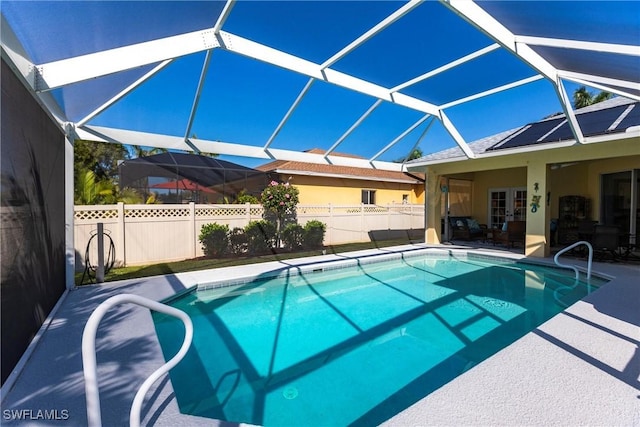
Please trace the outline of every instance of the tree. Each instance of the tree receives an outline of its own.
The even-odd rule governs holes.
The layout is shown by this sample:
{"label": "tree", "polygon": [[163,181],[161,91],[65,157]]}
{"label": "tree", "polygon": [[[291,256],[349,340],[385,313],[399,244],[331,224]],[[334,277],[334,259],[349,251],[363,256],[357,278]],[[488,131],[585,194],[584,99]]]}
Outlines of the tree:
{"label": "tree", "polygon": [[275,215],[276,219],[276,226],[277,244],[279,244],[282,230],[282,225],[287,215],[295,214],[295,210],[298,203],[299,190],[288,182],[284,183],[279,183],[272,180],[268,187],[261,193],[261,202],[265,210],[265,214],[271,213]]}
{"label": "tree", "polygon": [[[417,146],[411,153],[407,158],[406,156],[406,161],[417,159],[423,157],[423,153],[421,149]],[[392,162],[398,163],[402,163],[405,161],[405,157],[403,157],[395,160]]]}
{"label": "tree", "polygon": [[77,180],[75,187],[74,201],[76,205],[110,204],[116,202],[116,188],[112,181],[108,179],[98,179],[95,173],[91,170],[86,170],[80,172],[76,178]]}
{"label": "tree", "polygon": [[94,141],[76,140],[74,144],[74,178],[77,185],[82,176],[85,171],[92,171],[95,175],[96,180],[110,179],[111,180],[116,179],[118,175],[118,166],[119,162],[130,157],[126,148],[120,144],[95,142]]}
{"label": "tree", "polygon": [[602,91],[596,95],[588,91],[584,85],[575,90],[573,96],[573,100],[574,108],[577,109],[581,108],[597,103],[604,101],[613,97],[612,93],[606,91]]}

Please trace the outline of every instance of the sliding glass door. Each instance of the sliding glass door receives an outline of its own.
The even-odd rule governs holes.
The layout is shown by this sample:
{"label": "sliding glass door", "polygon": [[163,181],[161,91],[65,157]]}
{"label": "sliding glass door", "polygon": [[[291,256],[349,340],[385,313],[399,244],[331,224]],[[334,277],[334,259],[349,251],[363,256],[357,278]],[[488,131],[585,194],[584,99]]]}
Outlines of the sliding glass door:
{"label": "sliding glass door", "polygon": [[640,169],[635,170],[601,175],[601,184],[600,223],[606,225],[613,225],[618,227],[622,235],[628,234],[632,243],[636,243],[637,228],[640,221],[640,208],[639,204],[640,194]]}

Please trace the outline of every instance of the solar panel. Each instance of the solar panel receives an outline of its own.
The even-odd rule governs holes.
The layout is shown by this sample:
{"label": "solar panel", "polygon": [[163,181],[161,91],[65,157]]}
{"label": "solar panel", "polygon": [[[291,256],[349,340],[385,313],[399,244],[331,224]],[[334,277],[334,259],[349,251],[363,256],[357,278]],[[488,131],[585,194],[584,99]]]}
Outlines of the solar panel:
{"label": "solar panel", "polygon": [[[584,136],[588,136],[601,135],[610,132],[609,129],[616,120],[628,107],[628,104],[607,109],[579,114],[576,117]],[[568,123],[553,132],[540,142],[549,142],[569,140],[574,138]]]}
{"label": "solar panel", "polygon": [[640,107],[637,102],[633,108],[623,119],[618,125],[615,130],[621,132],[632,126],[636,126],[640,125]]}
{"label": "solar panel", "polygon": [[[531,124],[521,132],[513,134],[496,144],[487,151],[509,148],[513,148],[549,142],[554,142],[574,139],[571,129],[564,116],[557,118]],[[576,117],[584,136],[592,136],[615,132],[622,132],[628,127],[640,124],[640,110],[636,103],[634,108],[627,113],[616,126],[615,123],[631,105],[622,105],[606,109],[578,114]]]}
{"label": "solar panel", "polygon": [[541,138],[546,135],[559,125],[565,120],[563,116],[559,118],[547,120],[542,122],[534,123],[525,128],[522,132],[514,134],[504,139],[486,151],[508,148],[511,148],[533,144],[537,142]]}

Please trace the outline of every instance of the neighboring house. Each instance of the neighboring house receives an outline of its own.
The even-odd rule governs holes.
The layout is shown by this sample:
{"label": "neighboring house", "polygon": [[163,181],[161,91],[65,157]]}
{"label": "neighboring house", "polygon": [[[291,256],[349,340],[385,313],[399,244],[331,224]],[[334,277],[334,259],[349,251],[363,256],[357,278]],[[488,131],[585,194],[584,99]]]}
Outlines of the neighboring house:
{"label": "neighboring house", "polygon": [[[427,243],[437,243],[447,239],[442,237],[441,218],[447,210],[441,203],[448,198],[451,185],[467,182],[468,194],[452,194],[448,208],[450,215],[463,213],[492,228],[500,228],[505,221],[526,220],[525,255],[542,257],[549,255],[552,236],[564,246],[578,239],[578,228],[582,220],[591,220],[603,224],[618,226],[622,239],[635,242],[640,224],[640,103],[619,97],[612,99],[577,110],[576,117],[585,139],[582,143],[576,142],[564,115],[557,115],[523,127],[479,140],[468,145],[475,157],[469,159],[458,147],[425,156],[407,163],[408,171],[426,174],[427,198],[435,203],[428,203],[426,239]],[[459,201],[465,205],[462,210],[454,204]],[[551,234],[557,222],[558,235]]]}
{"label": "neighboring house", "polygon": [[[256,169],[268,173],[272,180],[284,182],[288,181],[299,189],[299,203],[312,205],[325,204],[344,205],[361,203],[382,205],[394,203],[401,203],[420,204],[424,202],[424,187],[422,177],[418,174],[326,164],[316,164],[294,161],[285,161],[281,160],[272,162],[256,167]],[[325,150],[313,149],[306,152],[317,154],[324,154]],[[331,156],[356,157],[351,155],[339,154],[334,152]]]}

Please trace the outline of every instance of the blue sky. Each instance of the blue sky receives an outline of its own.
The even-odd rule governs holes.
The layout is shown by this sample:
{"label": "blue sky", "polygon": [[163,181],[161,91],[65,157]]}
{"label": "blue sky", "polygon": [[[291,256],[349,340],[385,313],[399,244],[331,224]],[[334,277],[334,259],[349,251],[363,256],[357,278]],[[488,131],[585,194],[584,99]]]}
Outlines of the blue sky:
{"label": "blue sky", "polygon": [[[36,62],[40,63],[69,56],[212,26],[223,3],[209,2],[18,2],[3,2],[3,11]],[[214,51],[192,132],[200,138],[263,146],[309,78],[219,49]],[[399,1],[284,1],[238,1],[222,30],[321,63],[402,5]],[[331,67],[386,87],[391,87],[492,44],[492,40],[436,2],[425,3]],[[205,55],[199,53],[179,59],[89,123],[183,136]],[[514,23],[514,29],[529,35],[588,38],[594,36],[594,24],[605,28],[615,21],[617,31],[602,31],[603,41],[637,44],[640,36],[637,2],[516,2],[502,9],[488,3],[487,8]],[[376,100],[320,81],[316,82],[271,147],[290,149],[329,148]],[[551,84],[543,79],[520,87],[445,110],[467,142],[535,121],[562,109]],[[505,50],[499,50],[406,89],[402,92],[439,105],[536,74]],[[385,102],[336,150],[371,157],[424,115],[422,113]],[[53,92],[63,106],[72,120],[78,120],[151,67],[81,83]],[[418,147],[426,154],[456,145],[437,120]],[[381,161],[402,158],[417,141],[426,124],[422,124],[381,157]],[[562,24],[579,11],[582,26]],[[253,167],[266,161],[234,158],[236,162]],[[522,14],[530,18],[534,24],[522,25]],[[570,95],[578,85],[567,84]]]}

